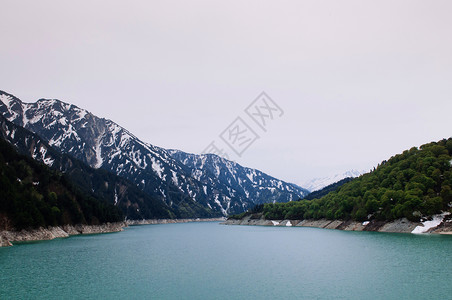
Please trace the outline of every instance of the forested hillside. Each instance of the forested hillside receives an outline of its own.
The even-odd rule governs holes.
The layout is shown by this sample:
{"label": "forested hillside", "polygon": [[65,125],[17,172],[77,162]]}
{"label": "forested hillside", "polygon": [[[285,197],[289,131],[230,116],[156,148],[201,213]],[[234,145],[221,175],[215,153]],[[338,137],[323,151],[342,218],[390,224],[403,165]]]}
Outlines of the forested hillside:
{"label": "forested hillside", "polygon": [[86,194],[92,194],[95,198],[103,200],[118,207],[128,219],[172,218],[175,216],[171,210],[164,202],[145,193],[135,185],[123,178],[102,169],[95,169],[74,158],[69,155],[60,153],[49,145],[41,138],[35,134],[6,120],[3,116],[0,115],[0,135],[11,144],[20,153],[44,163],[52,169],[59,171],[65,174],[70,181],[82,192]]}
{"label": "forested hillside", "polygon": [[347,220],[351,219],[359,221],[372,220],[392,220],[405,217],[412,221],[416,221],[442,212],[451,210],[452,192],[452,174],[451,170],[452,158],[452,138],[439,141],[412,148],[392,157],[388,161],[384,161],[373,171],[363,175],[347,183],[320,199],[295,201],[283,204],[266,204],[259,209],[267,219],[318,219],[322,218]]}
{"label": "forested hillside", "polygon": [[122,220],[122,214],[118,208],[89,194],[83,193],[71,184],[66,175],[50,169],[46,166],[26,156],[18,154],[12,146],[2,138],[0,140],[0,229],[17,229],[36,228],[42,226],[53,226],[67,224],[99,224],[107,222],[116,222]]}

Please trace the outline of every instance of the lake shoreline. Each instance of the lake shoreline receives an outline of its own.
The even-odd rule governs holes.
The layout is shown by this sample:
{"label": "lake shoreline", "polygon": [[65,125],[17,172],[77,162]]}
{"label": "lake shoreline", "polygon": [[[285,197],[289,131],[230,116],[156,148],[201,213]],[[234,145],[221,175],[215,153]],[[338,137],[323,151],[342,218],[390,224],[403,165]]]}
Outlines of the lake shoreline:
{"label": "lake shoreline", "polygon": [[166,224],[184,223],[195,222],[212,222],[219,221],[217,222],[226,221],[226,218],[187,218],[185,219],[154,219],[132,220],[126,220],[126,224],[129,226],[147,225]]}
{"label": "lake shoreline", "polygon": [[58,238],[66,238],[74,235],[107,233],[123,231],[121,230],[128,225],[124,222],[116,222],[112,223],[108,223],[97,225],[87,225],[83,224],[54,226],[46,228],[42,227],[35,229],[15,231],[17,230],[4,230],[0,231],[0,247],[12,246],[14,242],[24,242],[37,241],[52,240]]}
{"label": "lake shoreline", "polygon": [[433,221],[421,222],[412,222],[405,218],[388,222],[386,221],[377,221],[375,220],[363,222],[352,221],[319,219],[320,220],[267,220],[263,218],[253,218],[251,215],[239,220],[233,219],[229,219],[221,224],[228,225],[263,226],[297,227],[311,227],[327,229],[333,229],[349,231],[369,231],[395,233],[424,233],[447,234],[452,234],[452,219],[443,217],[437,224],[429,224]]}
{"label": "lake shoreline", "polygon": [[51,240],[58,238],[66,238],[70,236],[78,235],[111,233],[123,231],[125,227],[132,226],[162,224],[198,222],[225,221],[225,218],[215,218],[201,219],[198,218],[194,219],[156,219],[134,220],[127,220],[123,222],[107,223],[99,225],[86,225],[82,224],[74,225],[66,225],[43,228],[43,227],[35,229],[18,231],[14,230],[0,230],[0,247],[4,247],[13,246],[13,243],[18,242],[25,242]]}

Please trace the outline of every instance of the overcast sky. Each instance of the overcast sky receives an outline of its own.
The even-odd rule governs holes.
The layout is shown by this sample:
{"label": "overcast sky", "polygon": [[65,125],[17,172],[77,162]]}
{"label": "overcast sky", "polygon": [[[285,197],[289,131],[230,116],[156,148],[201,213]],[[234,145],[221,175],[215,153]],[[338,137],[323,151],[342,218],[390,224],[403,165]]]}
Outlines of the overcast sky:
{"label": "overcast sky", "polygon": [[[56,98],[86,109],[99,116],[113,120],[146,142],[166,148],[174,148],[199,154],[213,141],[229,153],[230,157],[243,165],[259,169],[281,179],[300,184],[309,179],[343,172],[352,169],[367,170],[383,160],[408,148],[452,136],[452,1],[318,1],[139,1],[135,0],[123,1],[14,1],[0,0],[0,89],[13,94],[28,103],[41,98]],[[260,137],[239,157],[218,137],[238,116]],[[263,90],[284,111],[267,122],[266,133],[244,111]]]}

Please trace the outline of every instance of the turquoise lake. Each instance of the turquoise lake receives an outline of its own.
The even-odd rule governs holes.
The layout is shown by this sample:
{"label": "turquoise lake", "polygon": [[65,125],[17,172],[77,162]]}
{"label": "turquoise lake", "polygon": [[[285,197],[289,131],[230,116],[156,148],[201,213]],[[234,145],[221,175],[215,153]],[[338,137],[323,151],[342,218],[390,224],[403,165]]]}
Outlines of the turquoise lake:
{"label": "turquoise lake", "polygon": [[78,236],[50,241],[20,244],[7,248],[0,248],[0,299],[452,299],[452,236],[377,233],[373,232],[356,232],[296,227],[224,226],[215,222],[135,226],[126,228],[123,232],[98,235]]}

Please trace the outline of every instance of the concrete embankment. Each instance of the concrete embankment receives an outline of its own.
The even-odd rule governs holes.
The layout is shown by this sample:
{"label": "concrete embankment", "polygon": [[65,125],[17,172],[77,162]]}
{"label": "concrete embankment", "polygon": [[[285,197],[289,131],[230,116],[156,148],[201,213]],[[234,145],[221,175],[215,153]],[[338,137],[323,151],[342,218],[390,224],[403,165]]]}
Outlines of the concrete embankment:
{"label": "concrete embankment", "polygon": [[426,226],[425,222],[412,222],[407,219],[400,219],[389,222],[379,221],[374,220],[365,222],[334,220],[321,219],[319,220],[268,220],[261,218],[253,218],[252,215],[239,220],[229,219],[221,224],[230,225],[273,226],[281,226],[312,227],[330,229],[335,229],[351,231],[371,231],[382,232],[405,233],[410,233],[414,232],[419,233],[429,233],[452,234],[452,219],[443,217],[439,223],[432,227]]}
{"label": "concrete embankment", "polygon": [[123,222],[118,222],[116,223],[109,223],[98,225],[85,225],[81,224],[75,225],[66,225],[53,227],[41,228],[30,230],[20,230],[22,231],[6,230],[0,231],[0,246],[11,246],[15,242],[21,242],[45,240],[51,240],[57,238],[64,238],[72,235],[87,234],[94,234],[116,232],[122,231],[127,224]]}
{"label": "concrete embankment", "polygon": [[161,224],[196,222],[225,221],[225,218],[214,218],[202,219],[196,218],[198,219],[157,219],[135,220],[128,220],[124,222],[112,223],[108,223],[100,225],[68,225],[53,227],[33,229],[34,230],[20,230],[22,231],[6,230],[0,231],[0,247],[11,246],[15,242],[21,242],[45,240],[51,240],[57,238],[65,238],[72,235],[87,234],[94,234],[116,232],[122,231],[124,227],[138,225]]}
{"label": "concrete embankment", "polygon": [[190,219],[155,219],[133,220],[127,220],[126,222],[128,226],[141,225],[162,224],[187,223],[190,222],[213,222],[217,221],[220,222],[227,220],[224,218],[207,218],[203,219],[199,218],[193,219],[194,218]]}

